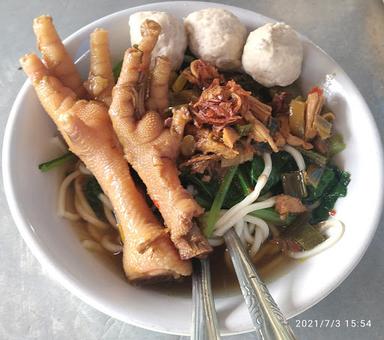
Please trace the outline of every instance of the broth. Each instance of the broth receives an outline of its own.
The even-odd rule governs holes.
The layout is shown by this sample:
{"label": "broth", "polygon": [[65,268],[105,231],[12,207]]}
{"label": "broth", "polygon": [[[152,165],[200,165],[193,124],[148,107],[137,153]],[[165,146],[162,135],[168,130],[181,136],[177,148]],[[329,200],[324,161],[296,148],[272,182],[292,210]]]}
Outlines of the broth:
{"label": "broth", "polygon": [[[211,281],[213,293],[218,297],[229,296],[234,296],[239,294],[240,290],[236,275],[227,250],[224,245],[214,249],[214,251],[210,256],[210,261]],[[280,253],[271,260],[274,262],[270,262],[264,258],[256,265],[257,271],[263,281],[267,283],[270,282],[283,275],[289,270],[296,261]],[[189,277],[180,282],[167,282],[148,287],[145,289],[152,289],[170,296],[179,295],[190,296],[192,287],[191,277]]]}
{"label": "broth", "polygon": [[[238,295],[240,290],[236,275],[227,250],[224,245],[216,247],[210,257],[211,282],[213,291],[216,296],[231,296]],[[285,274],[292,266],[296,261],[284,255],[280,252],[276,254],[271,254],[267,248],[267,242],[260,249],[258,254],[267,253],[254,263],[258,273],[264,282],[268,283]],[[142,289],[154,290],[162,294],[170,296],[190,296],[192,287],[191,276],[178,281],[161,282],[153,285],[142,286]],[[122,254],[114,255],[104,249],[98,250],[89,250],[106,268],[126,280],[122,264]],[[89,232],[87,228],[87,222],[71,222],[73,228],[81,241],[86,240],[95,240]],[[73,200],[68,200],[67,205],[72,211],[73,207]],[[116,230],[112,229],[110,231],[111,235],[116,235]],[[73,188],[68,189],[73,191]]]}
{"label": "broth", "polygon": [[[224,246],[216,247],[210,257],[211,280],[213,292],[217,296],[233,296],[238,295],[240,290],[236,275],[227,250]],[[296,261],[284,255],[280,253],[270,256],[267,254],[259,259],[255,264],[258,273],[264,282],[271,282],[286,273]],[[192,287],[191,276],[181,280],[157,283],[153,285],[147,285],[142,287],[142,289],[154,290],[162,294],[170,296],[190,296]],[[114,255],[105,250],[95,251],[89,250],[103,265],[126,281],[122,265],[122,254]],[[76,222],[73,226],[81,241],[92,238],[88,231],[84,222]],[[265,244],[259,250],[265,252]]]}

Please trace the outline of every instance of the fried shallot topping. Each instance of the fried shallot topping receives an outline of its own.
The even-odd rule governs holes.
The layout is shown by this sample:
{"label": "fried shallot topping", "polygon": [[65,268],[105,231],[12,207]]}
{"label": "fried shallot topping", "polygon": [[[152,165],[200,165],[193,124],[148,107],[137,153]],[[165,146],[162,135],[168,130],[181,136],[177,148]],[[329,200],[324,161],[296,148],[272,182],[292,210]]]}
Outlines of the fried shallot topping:
{"label": "fried shallot topping", "polygon": [[221,79],[222,77],[214,66],[200,59],[198,59],[191,62],[190,67],[184,70],[183,73],[184,77],[191,83],[197,85],[202,88],[208,87],[214,79]]}
{"label": "fried shallot topping", "polygon": [[219,79],[214,79],[209,87],[203,91],[199,99],[192,107],[192,113],[194,114],[196,125],[208,124],[212,125],[219,130],[242,119],[241,112],[245,107],[243,104],[247,97],[250,96],[250,92],[244,90],[242,87],[232,80],[227,82],[225,85],[220,85]]}
{"label": "fried shallot topping", "polygon": [[208,155],[198,155],[194,156],[186,161],[184,163],[180,164],[180,169],[189,167],[188,168],[190,169],[191,173],[197,173],[204,174],[206,171],[211,172],[210,170],[217,165],[217,162],[220,158],[220,156],[214,154],[210,154]]}

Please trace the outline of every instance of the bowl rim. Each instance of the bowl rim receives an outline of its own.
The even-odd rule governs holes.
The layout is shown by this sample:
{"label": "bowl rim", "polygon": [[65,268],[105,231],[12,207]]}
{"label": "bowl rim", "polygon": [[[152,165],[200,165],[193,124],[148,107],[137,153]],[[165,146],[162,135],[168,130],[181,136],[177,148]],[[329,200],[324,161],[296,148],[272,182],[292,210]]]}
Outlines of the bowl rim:
{"label": "bowl rim", "polygon": [[[78,285],[76,278],[72,277],[65,269],[57,266],[54,259],[47,256],[44,247],[34,233],[30,225],[19,208],[12,182],[11,159],[11,139],[15,126],[15,122],[26,93],[32,86],[27,78],[21,88],[13,104],[5,128],[2,150],[2,167],[4,191],[9,208],[18,230],[31,251],[40,263],[63,287],[89,305],[101,312],[127,323],[125,318],[108,305],[103,304],[85,288]],[[124,14],[124,12],[134,10],[138,11],[149,10],[155,5],[168,6],[175,5],[192,6],[199,4],[209,7],[220,7],[225,9],[255,13],[269,21],[276,22],[274,18],[269,18],[254,11],[235,6],[218,3],[198,1],[166,1],[147,4],[128,8],[108,14],[80,28],[63,40],[64,45],[69,43],[91,27],[107,19]],[[315,48],[327,56],[338,69],[338,73],[342,75],[349,83],[357,98],[367,113],[366,118],[372,127],[375,143],[379,151],[377,158],[380,176],[380,185],[384,181],[383,170],[383,148],[378,127],[370,109],[364,98],[354,83],[336,61],[317,45],[303,35],[299,33],[301,39],[308,42]],[[380,221],[382,213],[378,209],[372,219],[373,226],[369,232],[369,236],[361,252],[354,262],[344,273],[336,284],[329,287],[309,304],[298,309],[290,318],[297,316],[318,303],[336,289],[350,274],[360,262],[371,243]],[[152,331],[175,335],[189,335],[186,333],[176,332],[136,319],[130,319],[129,324]],[[242,331],[226,332],[224,336],[243,334],[253,330],[249,329]],[[382,206],[384,199],[384,191],[379,198],[378,206]]]}

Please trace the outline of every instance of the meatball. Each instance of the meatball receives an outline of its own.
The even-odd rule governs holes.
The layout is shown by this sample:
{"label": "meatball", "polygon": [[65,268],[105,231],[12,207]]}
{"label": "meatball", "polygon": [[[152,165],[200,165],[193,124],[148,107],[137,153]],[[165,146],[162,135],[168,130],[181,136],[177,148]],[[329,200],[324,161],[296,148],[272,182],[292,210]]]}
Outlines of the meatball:
{"label": "meatball", "polygon": [[242,62],[245,72],[252,76],[254,80],[267,87],[278,86],[286,86],[294,82],[300,76],[303,57],[303,49],[301,41],[295,31],[289,26],[283,23],[269,23],[251,32],[248,37],[244,49],[242,57]]}
{"label": "meatball", "polygon": [[129,20],[131,44],[138,44],[142,39],[140,27],[144,20],[149,19],[156,21],[161,27],[161,32],[157,43],[152,53],[153,60],[157,56],[163,56],[168,57],[171,62],[173,71],[179,69],[182,63],[187,43],[187,39],[184,27],[182,21],[169,13],[156,11],[141,11],[143,12],[138,12],[130,16]]}
{"label": "meatball", "polygon": [[223,70],[237,68],[241,66],[241,56],[247,33],[246,27],[242,24],[236,16],[230,12],[226,10],[218,8],[207,8],[189,14],[184,20],[185,27],[187,32],[189,47],[193,54]]}

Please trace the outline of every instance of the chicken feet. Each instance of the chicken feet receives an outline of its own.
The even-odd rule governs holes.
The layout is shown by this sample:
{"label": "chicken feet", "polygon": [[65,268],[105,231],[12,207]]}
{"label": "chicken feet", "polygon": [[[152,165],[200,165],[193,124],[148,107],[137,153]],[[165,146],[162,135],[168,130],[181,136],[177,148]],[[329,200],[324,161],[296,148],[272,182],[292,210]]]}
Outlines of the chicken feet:
{"label": "chicken feet", "polygon": [[[162,116],[163,111],[168,105],[168,81],[171,68],[169,60],[163,57],[158,57],[151,75],[149,75],[149,62],[151,58],[151,52],[156,43],[161,28],[155,21],[147,20],[142,24],[142,34],[143,38],[139,46],[128,49],[125,54],[121,73],[112,95],[112,102],[109,112],[116,133],[124,149],[125,157],[137,172],[145,184],[149,195],[154,203],[158,208],[170,232],[171,238],[178,250],[182,259],[187,259],[197,256],[203,256],[213,250],[192,219],[202,214],[203,210],[182,186],[179,179],[176,161],[185,125],[189,118],[189,113],[187,108],[174,109],[171,128],[166,128]],[[149,82],[148,90],[145,86]]]}
{"label": "chicken feet", "polygon": [[[96,76],[106,79],[102,91],[93,91],[92,86],[88,88],[92,99],[99,98],[104,101],[79,99],[85,92],[80,87],[80,77],[57,34],[50,17],[44,16],[34,20],[35,31],[45,66],[35,54],[28,54],[20,59],[20,63],[31,81],[42,105],[57,126],[72,152],[78,156],[95,176],[105,193],[109,197],[114,208],[124,246],[123,264],[128,280],[136,281],[156,280],[166,278],[176,278],[191,274],[191,265],[189,261],[182,261],[168,234],[155,217],[141,194],[136,187],[109,118],[106,103],[111,95],[113,77],[109,59],[108,40],[104,31],[96,31],[91,39],[102,39],[101,50],[95,51],[98,47],[91,43],[91,53],[94,57],[88,82],[90,85]],[[95,65],[103,66],[95,71]]]}

